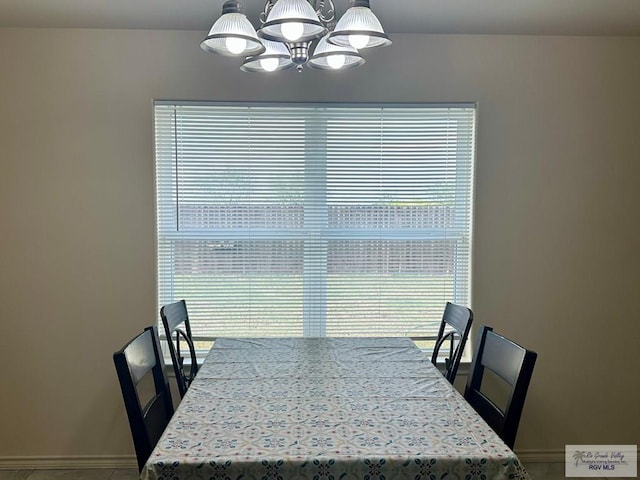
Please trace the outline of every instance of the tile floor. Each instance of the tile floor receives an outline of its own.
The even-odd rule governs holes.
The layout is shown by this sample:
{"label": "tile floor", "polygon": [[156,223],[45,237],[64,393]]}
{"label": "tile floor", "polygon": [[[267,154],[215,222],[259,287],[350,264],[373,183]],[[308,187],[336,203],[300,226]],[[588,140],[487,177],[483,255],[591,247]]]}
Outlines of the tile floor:
{"label": "tile floor", "polygon": [[[138,480],[138,474],[136,469],[85,469],[63,470],[39,470],[0,470],[0,480]],[[526,467],[531,476],[532,480],[561,480],[566,478],[564,474],[564,463],[532,463],[526,466]],[[570,480],[580,480],[574,477]]]}

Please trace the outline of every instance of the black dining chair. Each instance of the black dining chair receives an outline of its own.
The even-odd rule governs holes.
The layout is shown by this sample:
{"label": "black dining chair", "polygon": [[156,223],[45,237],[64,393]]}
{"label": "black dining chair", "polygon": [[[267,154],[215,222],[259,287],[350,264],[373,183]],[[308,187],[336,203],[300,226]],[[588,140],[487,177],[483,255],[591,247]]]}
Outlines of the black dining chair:
{"label": "black dining chair", "polygon": [[443,315],[431,360],[433,364],[437,366],[438,360],[443,346],[448,343],[448,354],[444,359],[444,369],[443,374],[448,381],[453,384],[461,361],[465,345],[468,338],[470,329],[473,319],[473,313],[469,308],[451,303],[447,302]]}
{"label": "black dining chair", "polygon": [[[174,412],[168,380],[165,371],[165,366],[160,348],[157,327],[147,327],[143,332],[128,343],[120,350],[112,354],[132,434],[137,461],[140,472],[167,425]],[[149,373],[153,376],[154,392],[149,401],[143,405],[140,399],[144,390],[145,380]]]}
{"label": "black dining chair", "polygon": [[[504,337],[494,332],[491,327],[485,326],[481,330],[466,386],[464,396],[467,401],[511,449],[513,449],[520,420],[529,384],[537,357],[537,353],[527,349]],[[501,398],[504,405],[498,406],[497,396]],[[489,371],[490,378],[486,378]],[[496,395],[499,390],[502,394]]]}
{"label": "black dining chair", "polygon": [[[162,320],[178,387],[181,399],[185,395],[198,370],[197,358],[192,336],[187,308],[185,300],[180,301],[163,306],[160,311],[160,315]],[[181,343],[185,344],[190,357],[190,366],[186,370],[181,349]]]}

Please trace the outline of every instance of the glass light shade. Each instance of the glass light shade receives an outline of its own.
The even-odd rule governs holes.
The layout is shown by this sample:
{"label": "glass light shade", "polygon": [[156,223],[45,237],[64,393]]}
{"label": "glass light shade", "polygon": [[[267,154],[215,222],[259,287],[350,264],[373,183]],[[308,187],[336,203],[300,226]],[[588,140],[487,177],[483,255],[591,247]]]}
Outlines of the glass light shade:
{"label": "glass light shade", "polygon": [[295,65],[291,60],[289,51],[284,44],[268,40],[262,40],[266,48],[265,52],[259,55],[246,58],[240,69],[247,72],[269,72],[282,70],[290,68]]}
{"label": "glass light shade", "polygon": [[327,32],[327,30],[318,17],[311,4],[306,0],[278,0],[271,9],[264,24],[259,32],[259,36],[265,39],[287,43],[288,42],[304,42],[313,40],[319,38]]}
{"label": "glass light shade", "polygon": [[346,46],[336,46],[327,42],[328,35],[320,40],[308,64],[314,68],[326,70],[333,70],[351,68],[363,64],[365,60],[354,47]]}
{"label": "glass light shade", "polygon": [[381,46],[386,46],[392,43],[388,36],[385,33],[380,22],[370,9],[369,0],[351,0],[350,7],[338,21],[334,30],[328,37],[328,42],[335,45],[344,46],[350,46],[359,49]]}
{"label": "glass light shade", "polygon": [[264,52],[265,48],[258,36],[255,30],[245,15],[240,12],[240,6],[238,2],[234,0],[227,0],[223,7],[223,13],[219,19],[213,25],[208,35],[201,43],[201,48],[206,51],[218,53],[227,56],[244,56],[257,55]]}

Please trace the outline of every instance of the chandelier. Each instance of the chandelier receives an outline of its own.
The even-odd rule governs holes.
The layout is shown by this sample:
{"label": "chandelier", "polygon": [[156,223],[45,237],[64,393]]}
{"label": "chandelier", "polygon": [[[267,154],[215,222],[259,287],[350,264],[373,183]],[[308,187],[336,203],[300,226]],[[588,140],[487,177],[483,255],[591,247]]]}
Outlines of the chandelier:
{"label": "chandelier", "polygon": [[240,2],[236,0],[226,0],[223,5],[222,13],[200,45],[203,50],[227,56],[245,57],[240,70],[251,72],[271,72],[296,67],[300,72],[306,64],[316,69],[335,70],[359,66],[365,62],[359,51],[371,47],[386,46],[392,43],[370,8],[370,0],[349,0],[349,7],[342,17],[337,21],[333,0],[268,0],[259,18],[261,27],[257,32],[244,14]]}

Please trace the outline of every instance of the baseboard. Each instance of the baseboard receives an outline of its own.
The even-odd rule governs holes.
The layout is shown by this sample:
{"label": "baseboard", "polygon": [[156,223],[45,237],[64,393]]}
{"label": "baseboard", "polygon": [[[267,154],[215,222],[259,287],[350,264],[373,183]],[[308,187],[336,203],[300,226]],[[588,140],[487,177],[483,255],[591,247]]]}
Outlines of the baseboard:
{"label": "baseboard", "polygon": [[0,457],[0,469],[4,470],[11,469],[91,469],[98,468],[121,469],[137,468],[136,458],[132,455],[109,455],[105,456],[26,456]]}
{"label": "baseboard", "polygon": [[[0,457],[0,469],[4,470],[11,469],[74,469],[97,468],[122,469],[137,468],[135,456],[131,455],[123,455],[121,456],[49,456],[37,457],[33,456],[11,457]],[[565,459],[565,450],[520,450],[515,452],[523,464],[532,463],[563,463]]]}
{"label": "baseboard", "polygon": [[518,458],[523,464],[534,463],[565,463],[565,449],[553,450],[548,450],[530,449],[528,450],[516,450],[515,452]]}
{"label": "baseboard", "polygon": [[[124,469],[137,468],[136,458],[132,455],[125,455],[115,456],[56,456],[30,457],[26,456],[20,457],[0,457],[0,470],[15,469],[76,469],[95,468]],[[528,449],[526,450],[516,450],[515,452],[521,462],[525,465],[533,463],[565,463],[565,449],[550,450]]]}
{"label": "baseboard", "polygon": [[[525,466],[530,463],[565,463],[565,449],[546,450],[532,449],[527,450],[515,450],[516,455]],[[637,446],[637,458],[640,458],[640,446]]]}

